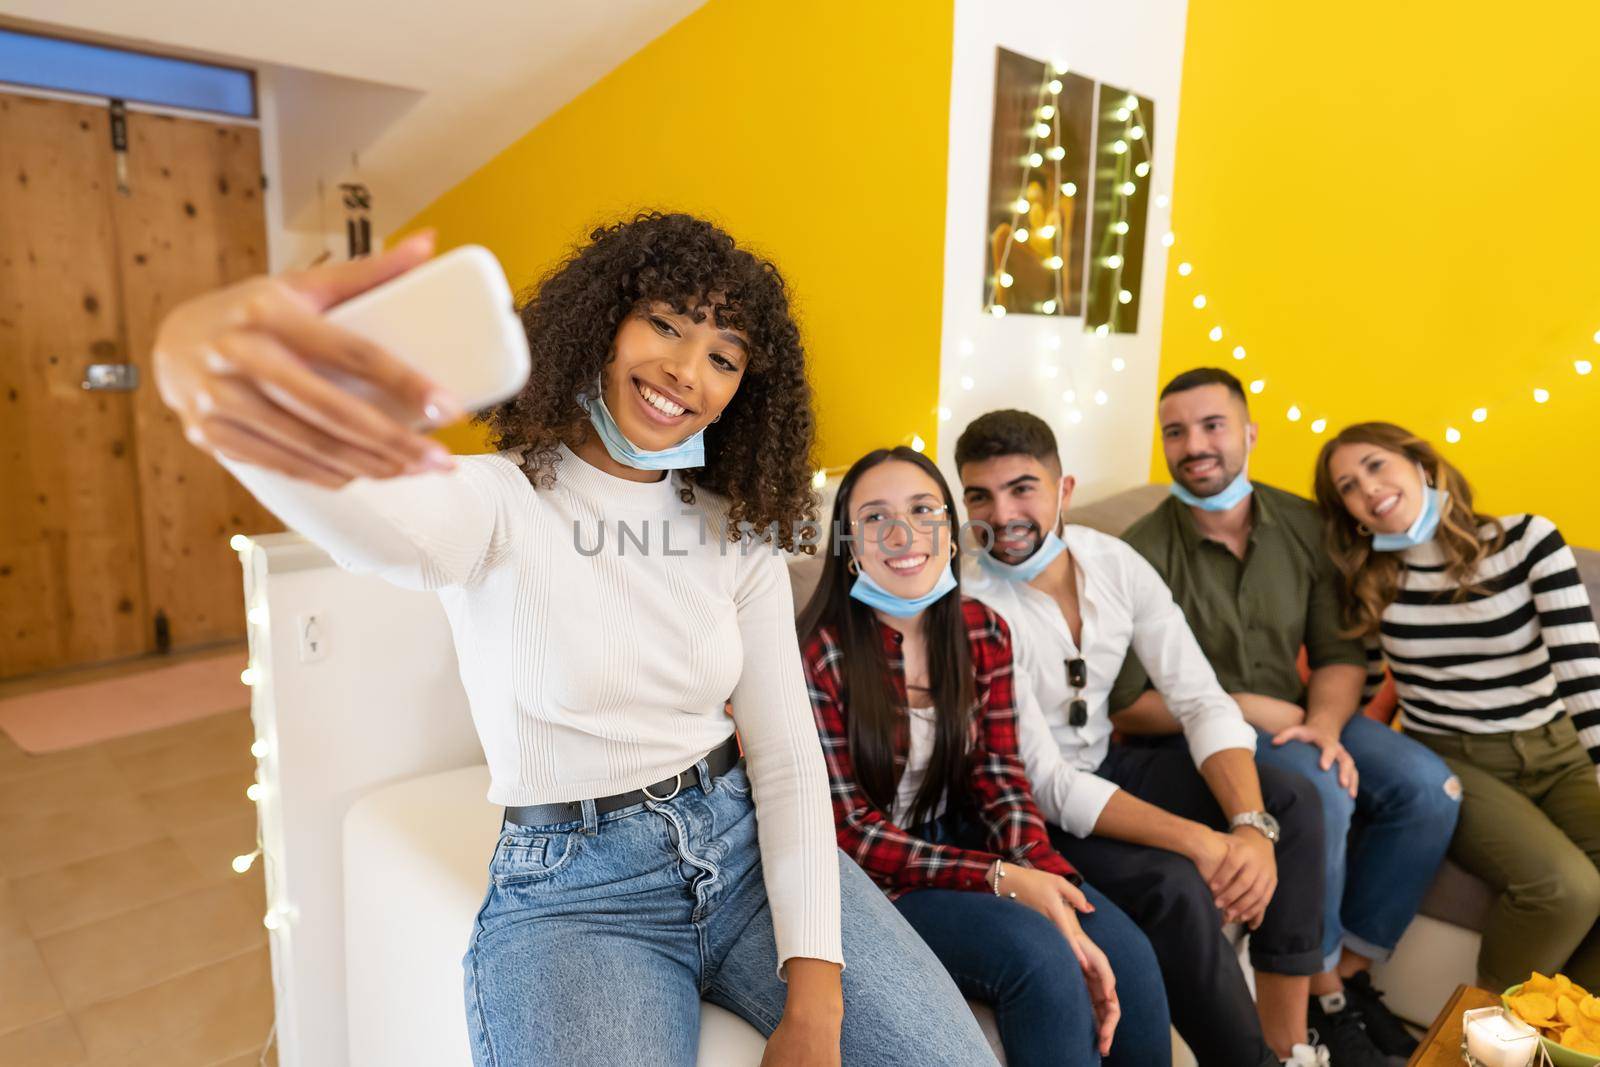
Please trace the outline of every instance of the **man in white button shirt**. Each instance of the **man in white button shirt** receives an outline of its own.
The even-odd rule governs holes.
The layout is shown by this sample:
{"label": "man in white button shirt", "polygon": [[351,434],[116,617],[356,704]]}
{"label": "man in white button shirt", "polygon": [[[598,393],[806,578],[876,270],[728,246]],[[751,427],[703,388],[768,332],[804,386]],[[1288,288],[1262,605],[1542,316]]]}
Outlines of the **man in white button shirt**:
{"label": "man in white button shirt", "polygon": [[[1316,793],[1303,777],[1254,764],[1255,734],[1217,680],[1166,587],[1144,559],[1117,539],[1062,522],[1075,480],[1063,475],[1053,433],[1042,420],[1021,411],[998,411],[980,417],[960,436],[955,455],[969,521],[988,525],[995,536],[963,591],[984,601],[1008,622],[1013,639],[1020,741],[1031,784],[1059,850],[1144,928],[1160,960],[1175,1024],[1203,1067],[1328,1063],[1306,1032],[1307,978],[1321,968],[1322,819]],[[1185,745],[1113,746],[1108,694],[1132,646],[1183,726]],[[1234,919],[1249,925],[1260,1007],[1252,999],[1222,927]]]}

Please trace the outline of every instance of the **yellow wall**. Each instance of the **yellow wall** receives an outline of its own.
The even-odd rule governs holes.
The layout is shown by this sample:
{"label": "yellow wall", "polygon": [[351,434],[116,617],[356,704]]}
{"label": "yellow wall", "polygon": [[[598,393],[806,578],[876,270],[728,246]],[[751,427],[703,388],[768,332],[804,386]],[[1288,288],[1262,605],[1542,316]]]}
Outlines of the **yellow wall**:
{"label": "yellow wall", "polygon": [[[1177,244],[1171,249],[1161,380],[1191,366],[1217,362],[1268,385],[1252,403],[1263,433],[1251,471],[1264,480],[1307,493],[1317,445],[1308,421],[1324,415],[1332,432],[1348,422],[1377,418],[1400,422],[1442,444],[1447,424],[1464,434],[1446,453],[1463,468],[1487,511],[1542,511],[1562,526],[1570,541],[1599,547],[1600,370],[1579,378],[1573,359],[1600,360],[1600,137],[1600,9],[1590,0],[1561,0],[1529,8],[1358,0],[1331,6],[1267,0],[1190,0],[1173,210]],[[1307,412],[1298,425],[1285,419],[1291,402]],[[1215,323],[1229,333],[1219,345],[1206,337]],[[1535,385],[1551,391],[1548,404],[1533,403]],[[1468,414],[1480,404],[1490,413],[1480,426]],[[1248,349],[1242,364],[1229,358],[1235,343]],[[1183,259],[1196,267],[1189,279],[1175,273]],[[1197,291],[1209,297],[1203,312],[1190,306]],[[1158,446],[1153,470],[1166,481]]]}
{"label": "yellow wall", "polygon": [[[935,448],[952,20],[950,2],[811,0],[711,0],[421,212],[406,228],[437,226],[443,247],[477,241],[496,251],[517,289],[537,278],[594,224],[646,207],[691,211],[721,222],[738,240],[775,259],[796,295],[818,400],[822,461],[841,465],[885,441],[879,427],[914,428]],[[482,450],[482,436],[470,428],[447,436],[462,451]]]}

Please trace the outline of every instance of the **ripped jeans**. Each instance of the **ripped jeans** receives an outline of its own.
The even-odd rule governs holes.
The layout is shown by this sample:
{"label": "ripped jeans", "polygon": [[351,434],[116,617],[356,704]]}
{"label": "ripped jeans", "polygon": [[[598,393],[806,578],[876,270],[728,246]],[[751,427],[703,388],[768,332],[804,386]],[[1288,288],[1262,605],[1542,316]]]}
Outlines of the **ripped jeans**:
{"label": "ripped jeans", "polygon": [[[579,822],[543,827],[504,826],[490,866],[490,885],[464,961],[468,1023],[476,1067],[649,1063],[654,1067],[691,1067],[696,1061],[701,999],[720,1004],[769,1036],[780,1020],[786,998],[762,873],[750,784],[742,764],[716,780],[709,791],[692,785],[667,802],[641,804]],[[858,866],[840,855],[844,953],[842,1063],[995,1064],[994,1055],[960,993],[940,962]]]}

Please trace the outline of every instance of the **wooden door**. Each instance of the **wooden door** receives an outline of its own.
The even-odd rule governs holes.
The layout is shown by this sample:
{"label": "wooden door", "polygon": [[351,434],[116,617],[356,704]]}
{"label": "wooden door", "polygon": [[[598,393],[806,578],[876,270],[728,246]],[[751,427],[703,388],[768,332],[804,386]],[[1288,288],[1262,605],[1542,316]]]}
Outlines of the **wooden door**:
{"label": "wooden door", "polygon": [[114,250],[114,175],[107,110],[103,107],[0,94],[0,678],[133,655],[151,647],[141,559],[137,477],[131,419],[132,394],[83,390],[86,364],[122,361],[125,357]]}
{"label": "wooden door", "polygon": [[159,321],[175,304],[198,293],[263,272],[267,265],[261,194],[259,131],[244,125],[136,112],[128,114],[128,194],[118,197],[114,213],[129,354],[148,384],[134,394],[132,411],[140,493],[146,591],[151,619],[164,618],[175,649],[244,636],[242,581],[237,555],[227,545],[234,533],[256,534],[283,528],[223,468],[184,440],[179,422],[154,389],[150,354]]}
{"label": "wooden door", "polygon": [[[132,112],[128,117],[127,192],[119,194],[106,107],[0,93],[0,678],[132,656],[165,647],[177,649],[240,638],[244,630],[241,578],[229,537],[282,528],[215,463],[188,445],[155,390],[149,354],[158,320],[176,301],[266,268],[258,133],[253,127]],[[86,391],[81,384],[90,363],[133,363],[142,379],[133,392]]]}

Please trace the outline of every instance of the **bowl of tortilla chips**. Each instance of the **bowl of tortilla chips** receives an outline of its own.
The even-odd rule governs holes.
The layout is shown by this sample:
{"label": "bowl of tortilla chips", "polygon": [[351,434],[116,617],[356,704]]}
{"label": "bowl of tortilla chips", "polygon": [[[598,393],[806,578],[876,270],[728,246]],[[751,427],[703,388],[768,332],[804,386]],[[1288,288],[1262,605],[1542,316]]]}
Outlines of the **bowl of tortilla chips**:
{"label": "bowl of tortilla chips", "polygon": [[1597,1067],[1600,1063],[1600,999],[1561,973],[1549,978],[1535,971],[1527,981],[1506,990],[1501,999],[1506,1009],[1525,1022],[1539,1030],[1543,1047],[1556,1067]]}

